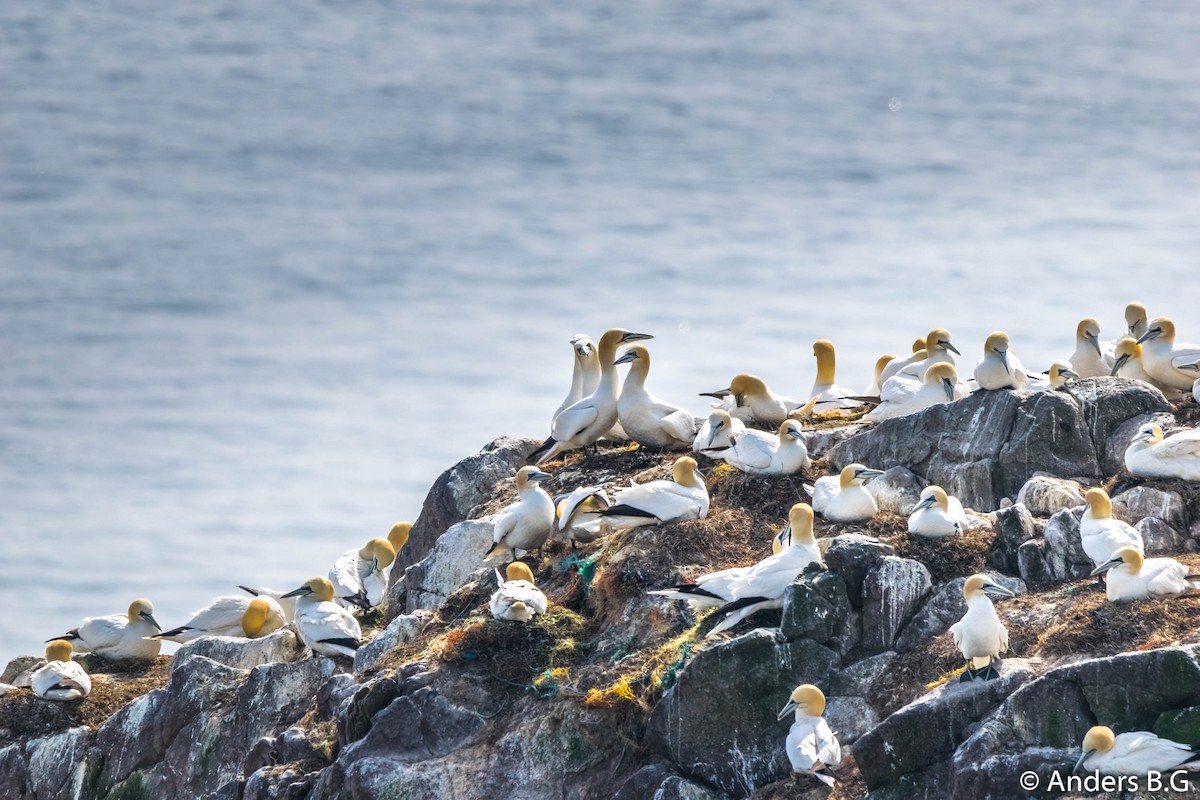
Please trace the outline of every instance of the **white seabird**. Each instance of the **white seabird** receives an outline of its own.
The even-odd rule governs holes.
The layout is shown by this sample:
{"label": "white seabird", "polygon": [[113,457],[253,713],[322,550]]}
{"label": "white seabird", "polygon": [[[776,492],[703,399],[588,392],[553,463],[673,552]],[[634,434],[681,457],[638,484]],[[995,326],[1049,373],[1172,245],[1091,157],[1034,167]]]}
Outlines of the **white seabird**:
{"label": "white seabird", "polygon": [[885,368],[881,376],[884,382],[895,375],[904,374],[920,379],[926,374],[928,368],[938,363],[948,363],[953,365],[955,362],[951,352],[962,355],[952,342],[951,335],[946,329],[938,328],[930,331],[925,340],[925,347],[902,359],[894,359]]}
{"label": "white seabird", "polygon": [[1200,482],[1200,429],[1187,429],[1164,439],[1162,428],[1152,423],[1141,426],[1123,455],[1126,468],[1136,476],[1150,478],[1175,478],[1193,482]]}
{"label": "white seabird", "polygon": [[576,542],[590,543],[600,536],[600,514],[612,504],[610,499],[603,486],[584,486],[575,489],[568,495],[558,500],[556,506],[557,528],[572,544],[573,549]]}
{"label": "white seabird", "polygon": [[1099,339],[1100,329],[1099,323],[1095,318],[1087,317],[1078,322],[1076,333],[1076,348],[1068,360],[1073,370],[1082,378],[1108,376],[1113,365],[1104,357]]}
{"label": "white seabird", "polygon": [[161,643],[151,637],[162,630],[153,615],[153,606],[149,600],[140,597],[131,603],[126,614],[116,614],[102,617],[86,618],[80,626],[57,638],[70,641],[76,652],[90,652],[106,659],[152,659],[159,654]]}
{"label": "white seabird", "polygon": [[722,449],[704,449],[705,454],[722,459],[742,472],[757,474],[791,474],[812,466],[805,444],[806,438],[800,422],[796,420],[787,420],[780,425],[777,434],[750,429],[734,437],[730,446]]}
{"label": "white seabird", "polygon": [[728,389],[702,393],[700,395],[713,397],[723,400],[722,408],[729,412],[731,416],[748,424],[756,422],[760,424],[775,426],[780,424],[803,405],[800,401],[772,392],[762,379],[745,373],[734,376]]}
{"label": "white seabird", "polygon": [[332,583],[326,578],[318,576],[310,579],[299,588],[285,594],[284,597],[297,597],[296,625],[305,644],[315,653],[328,656],[342,656],[353,658],[362,641],[361,627],[351,612],[334,601],[334,589]]}
{"label": "white seabird", "polygon": [[495,546],[489,555],[494,555],[506,549],[511,551],[513,561],[531,551],[540,549],[550,535],[554,523],[555,507],[553,499],[540,486],[541,481],[549,479],[550,475],[531,466],[526,466],[518,470],[515,477],[518,500],[502,509],[495,517],[493,539]]}
{"label": "white seabird", "polygon": [[707,634],[713,637],[760,610],[782,607],[784,591],[798,576],[813,564],[823,567],[823,560],[813,532],[813,509],[805,503],[793,505],[789,513],[789,521],[781,535],[787,541],[780,550],[751,566],[730,568],[698,577],[694,583],[682,584],[666,589],[648,591],[649,594],[687,601],[693,609],[717,607],[716,615],[724,618]]}
{"label": "white seabird", "polygon": [[1145,371],[1142,359],[1142,349],[1135,339],[1127,337],[1120,340],[1115,347],[1114,354],[1115,360],[1110,374],[1112,375],[1141,381],[1162,391],[1164,387]]}
{"label": "white seabird", "polygon": [[886,368],[896,357],[894,354],[886,354],[879,357],[875,365],[873,383],[864,391],[864,396],[874,397],[879,395],[882,382],[882,375]]}
{"label": "white seabird", "polygon": [[1135,547],[1129,546],[1118,549],[1110,560],[1098,566],[1091,574],[1095,575],[1106,573],[1106,594],[1109,601],[1119,602],[1153,598],[1168,598],[1177,596],[1200,588],[1189,581],[1189,567],[1171,558],[1147,558]]}
{"label": "white seabird", "polygon": [[651,339],[650,335],[631,332],[623,329],[609,329],[601,338],[597,348],[601,376],[594,392],[561,411],[553,420],[550,437],[529,456],[528,460],[543,463],[553,459],[564,452],[593,445],[602,437],[609,433],[617,421],[618,390],[616,369],[614,363],[617,348],[623,343]]}
{"label": "white seabird", "polygon": [[695,419],[687,409],[658,399],[646,390],[645,383],[650,367],[650,357],[648,349],[641,345],[634,345],[615,361],[616,365],[629,363],[630,367],[617,404],[618,418],[627,438],[649,448],[686,448],[691,445],[696,435]]}
{"label": "white seabird", "polygon": [[968,610],[962,619],[950,627],[955,644],[967,662],[967,669],[959,680],[966,681],[978,679],[991,680],[999,677],[999,672],[995,664],[1001,653],[1006,652],[1008,647],[1008,631],[999,619],[990,597],[1012,597],[1013,593],[995,583],[986,575],[976,574],[969,577],[964,584],[963,593]]}
{"label": "white seabird", "polygon": [[974,376],[980,388],[987,390],[1010,389],[1023,389],[1030,379],[1015,352],[1010,349],[1009,338],[1006,333],[998,331],[990,334],[985,341],[984,353],[974,370]]}
{"label": "white seabird", "polygon": [[1051,366],[1049,370],[1042,375],[1031,375],[1026,389],[1033,391],[1051,391],[1059,389],[1072,379],[1080,377],[1071,368],[1069,362],[1063,361],[1056,361]]}
{"label": "white seabird", "polygon": [[65,640],[52,640],[45,649],[46,664],[33,671],[30,676],[30,686],[37,697],[48,700],[67,701],[88,697],[91,690],[91,680],[82,665],[72,660],[72,643]]}
{"label": "white seabird", "polygon": [[704,482],[697,474],[697,462],[689,456],[682,456],[673,463],[671,480],[656,480],[643,484],[632,483],[630,487],[617,491],[613,498],[613,505],[601,512],[602,526],[611,529],[624,529],[670,522],[702,519],[708,514],[709,496]]}
{"label": "white seabird", "polygon": [[734,437],[745,431],[746,427],[742,421],[733,417],[725,408],[715,407],[699,429],[692,445],[693,452],[700,453],[706,450],[719,450],[730,446]]}
{"label": "white seabird", "polygon": [[266,595],[260,595],[252,598],[240,596],[224,596],[216,598],[209,606],[193,613],[192,617],[186,624],[155,635],[153,638],[175,642],[180,644],[207,636],[217,636],[257,638],[267,635],[282,628],[286,623],[283,610],[278,601]]}
{"label": "white seabird", "polygon": [[968,523],[962,503],[957,497],[949,496],[941,487],[934,485],[925,488],[920,495],[920,500],[908,518],[908,529],[909,533],[932,538],[940,538],[959,534],[966,530]]}
{"label": "white seabird", "polygon": [[786,750],[793,772],[811,775],[829,786],[834,786],[835,780],[831,771],[839,767],[842,760],[840,743],[822,716],[826,705],[825,696],[816,685],[805,684],[798,687],[791,693],[789,701],[779,712],[777,719],[782,720],[790,711],[795,710],[795,716],[786,739]]}
{"label": "white seabird", "polygon": [[335,599],[344,605],[352,604],[366,611],[381,604],[386,599],[389,580],[387,568],[395,561],[395,552],[389,540],[381,538],[372,538],[363,548],[347,550],[337,559],[328,572],[328,578],[334,587]]}
{"label": "white seabird", "polygon": [[1097,771],[1103,775],[1118,775],[1145,776],[1152,772],[1164,773],[1180,768],[1200,766],[1193,761],[1200,752],[1197,748],[1160,737],[1153,733],[1144,731],[1127,732],[1117,735],[1107,726],[1094,726],[1087,731],[1081,746],[1082,753],[1075,765],[1073,773],[1086,764],[1089,771]]}
{"label": "white seabird", "polygon": [[1138,340],[1142,347],[1143,368],[1160,386],[1183,392],[1191,389],[1200,371],[1200,346],[1175,342],[1175,325],[1168,317],[1159,317],[1152,321],[1146,331]]}
{"label": "white seabird", "polygon": [[878,512],[877,502],[865,486],[869,481],[884,474],[881,470],[869,469],[860,464],[850,464],[843,468],[838,476],[827,476],[817,479],[814,485],[804,484],[804,488],[812,498],[812,508],[828,520],[840,522],[856,522],[873,518]]}
{"label": "white seabird", "polygon": [[530,568],[522,562],[514,561],[507,565],[504,578],[497,569],[495,573],[499,587],[491,596],[489,604],[491,615],[497,619],[527,622],[537,614],[545,614],[547,607],[547,599],[543,592],[536,587]]}
{"label": "white seabird", "polygon": [[552,417],[552,423],[561,411],[593,393],[600,378],[600,366],[595,346],[591,338],[579,332],[570,341],[573,353],[573,365],[571,387],[563,401]]}
{"label": "white seabird", "polygon": [[841,412],[858,408],[863,405],[861,401],[849,399],[857,393],[846,388],[837,385],[835,381],[836,365],[835,347],[832,341],[823,339],[814,342],[813,352],[817,362],[817,371],[809,397],[816,400],[813,410],[817,412]]}
{"label": "white seabird", "polygon": [[1080,535],[1083,550],[1096,567],[1110,560],[1120,548],[1128,546],[1134,547],[1140,552],[1144,552],[1144,544],[1141,534],[1132,526],[1112,516],[1112,504],[1107,492],[1101,488],[1089,488],[1085,494],[1086,508],[1080,522]]}
{"label": "white seabird", "polygon": [[929,367],[922,380],[918,381],[905,373],[886,380],[882,388],[879,405],[863,417],[867,420],[878,422],[915,413],[939,404],[947,403],[965,397],[968,393],[967,387],[958,380],[957,371],[952,363],[938,362]]}
{"label": "white seabird", "polygon": [[1125,320],[1128,326],[1126,335],[1136,339],[1145,333],[1148,327],[1148,315],[1145,306],[1139,302],[1135,301],[1127,304],[1124,314]]}

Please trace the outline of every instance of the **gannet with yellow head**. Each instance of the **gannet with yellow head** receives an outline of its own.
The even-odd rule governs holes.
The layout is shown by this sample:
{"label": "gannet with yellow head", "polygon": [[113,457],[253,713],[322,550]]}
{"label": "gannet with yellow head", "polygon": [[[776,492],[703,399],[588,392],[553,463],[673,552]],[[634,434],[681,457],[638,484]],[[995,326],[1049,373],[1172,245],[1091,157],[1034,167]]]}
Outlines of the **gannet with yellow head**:
{"label": "gannet with yellow head", "polygon": [[876,362],[873,375],[874,375],[873,382],[864,393],[865,396],[879,396],[882,380],[882,375],[886,368],[896,357],[894,354],[886,354],[879,357]]}
{"label": "gannet with yellow head", "polygon": [[193,613],[192,618],[184,625],[163,632],[153,637],[182,644],[199,638],[211,636],[257,638],[267,635],[282,628],[286,623],[283,610],[278,601],[266,595],[260,595],[252,598],[240,596],[224,596],[216,598],[209,606]]}
{"label": "gannet with yellow head", "polygon": [[961,534],[968,528],[968,521],[961,501],[957,498],[949,495],[939,486],[934,485],[925,488],[920,495],[920,500],[908,518],[908,533],[933,538],[939,538]]}
{"label": "gannet with yellow head", "polygon": [[1151,423],[1140,427],[1124,454],[1125,466],[1131,473],[1140,477],[1166,479],[1180,479],[1192,482],[1200,482],[1200,429],[1186,429],[1165,439],[1161,426]]}
{"label": "gannet with yellow head", "polygon": [[80,626],[57,638],[69,641],[76,652],[90,652],[106,659],[151,659],[157,656],[162,644],[152,637],[162,630],[153,615],[153,606],[149,600],[140,597],[131,603],[126,613],[85,619]]}
{"label": "gannet with yellow head", "polygon": [[346,551],[337,559],[328,572],[328,577],[334,588],[335,600],[346,606],[352,605],[366,611],[381,604],[386,597],[389,582],[388,569],[395,560],[395,552],[388,538],[372,538],[361,548],[354,548]]}
{"label": "gannet with yellow head", "polygon": [[715,458],[721,458],[740,471],[755,474],[792,474],[812,465],[806,447],[806,438],[799,420],[785,420],[774,433],[749,429],[736,436],[728,447],[719,449],[705,449],[705,454]]}
{"label": "gannet with yellow head", "polygon": [[993,679],[1000,677],[995,663],[1008,647],[1008,633],[1006,627],[1001,623],[993,605],[991,597],[1012,597],[1013,593],[996,583],[988,575],[976,574],[968,577],[963,586],[963,594],[967,607],[965,616],[950,628],[955,644],[967,662],[967,669],[960,680]]}
{"label": "gannet with yellow head", "polygon": [[600,514],[612,504],[603,485],[578,487],[568,495],[556,499],[557,528],[571,543],[574,550],[576,542],[587,543],[592,542],[600,536]]}
{"label": "gannet with yellow head", "polygon": [[533,574],[527,565],[519,561],[514,561],[507,565],[504,578],[497,569],[496,574],[498,589],[492,594],[489,604],[491,615],[496,619],[526,622],[530,620],[537,614],[545,614],[548,605],[546,596],[535,584]]}
{"label": "gannet with yellow head", "polygon": [[710,505],[707,489],[697,470],[697,462],[689,456],[682,456],[673,463],[671,480],[656,480],[643,484],[634,484],[615,493],[613,506],[601,512],[603,526],[613,530],[704,518]]}
{"label": "gannet with yellow head", "polygon": [[46,663],[30,674],[30,685],[35,695],[43,699],[59,701],[69,701],[87,697],[91,690],[91,680],[82,665],[72,660],[72,643],[62,639],[49,642],[45,651]]}
{"label": "gannet with yellow head", "polygon": [[622,344],[654,338],[647,334],[636,333],[621,329],[610,329],[603,334],[596,349],[600,367],[600,379],[594,391],[561,411],[553,420],[550,437],[527,458],[540,464],[554,459],[561,453],[595,444],[599,439],[609,433],[617,421],[618,383],[615,361],[617,348]]}
{"label": "gannet with yellow head", "polygon": [[548,538],[553,526],[555,515],[555,504],[550,495],[541,488],[540,483],[552,477],[533,466],[525,466],[518,470],[515,477],[518,500],[502,509],[495,517],[493,534],[494,548],[491,555],[506,549],[512,551],[512,561],[531,551],[540,549]]}
{"label": "gannet with yellow head", "polygon": [[1115,359],[1110,374],[1112,375],[1141,381],[1160,390],[1164,389],[1145,371],[1142,359],[1142,349],[1135,339],[1126,336],[1118,342],[1114,351]]}
{"label": "gannet with yellow head", "polygon": [[1012,389],[1023,389],[1029,381],[1028,374],[1014,351],[1010,349],[1009,336],[1000,330],[990,334],[985,341],[984,352],[974,371],[974,376],[980,388],[987,390]]}
{"label": "gannet with yellow head", "polygon": [[732,417],[748,424],[754,423],[775,426],[781,423],[804,404],[792,398],[773,392],[760,377],[741,372],[732,379],[729,388],[700,394],[723,400],[721,407],[730,413]]}
{"label": "gannet with yellow head", "polygon": [[353,658],[362,641],[362,632],[358,622],[350,611],[334,602],[334,586],[327,578],[318,576],[310,579],[298,588],[284,595],[284,597],[297,597],[296,625],[305,644],[315,653],[328,656],[342,656]]}
{"label": "gannet with yellow head", "polygon": [[913,352],[909,357],[902,359],[895,359],[886,366],[882,374],[883,382],[898,374],[907,374],[920,380],[926,373],[928,368],[938,363],[955,363],[952,353],[962,355],[953,343],[950,332],[943,328],[935,328],[927,334],[924,348]]}
{"label": "gannet with yellow head", "polygon": [[411,522],[398,522],[392,526],[387,537],[388,542],[391,544],[394,554],[399,554],[407,542],[414,524]]}
{"label": "gannet with yellow head", "polygon": [[817,362],[817,372],[808,398],[817,400],[813,409],[816,413],[829,412],[841,412],[852,409],[858,408],[862,405],[861,401],[849,399],[857,393],[837,385],[835,380],[836,366],[836,356],[834,344],[829,340],[822,339],[813,343],[813,353]]}
{"label": "gannet with yellow head", "polygon": [[1160,386],[1181,392],[1190,391],[1200,372],[1200,345],[1175,343],[1175,324],[1168,317],[1158,317],[1149,323],[1147,330],[1138,340],[1142,347],[1143,368]]}
{"label": "gannet with yellow head", "polygon": [[1145,776],[1152,772],[1165,773],[1179,768],[1200,766],[1196,761],[1200,748],[1162,738],[1151,732],[1137,731],[1115,735],[1111,728],[1104,726],[1094,726],[1088,730],[1083,739],[1080,756],[1072,772],[1078,772],[1084,765],[1089,772],[1096,771],[1103,775],[1118,775]]}
{"label": "gannet with yellow head", "polygon": [[794,721],[786,738],[785,748],[794,773],[811,775],[831,787],[836,782],[831,772],[840,766],[842,759],[840,744],[823,717],[827,699],[819,688],[810,684],[803,684],[792,691],[788,702],[779,713],[777,719],[782,720],[790,712],[795,711]]}
{"label": "gannet with yellow head", "polygon": [[1108,493],[1102,488],[1089,488],[1085,494],[1086,508],[1080,522],[1080,536],[1083,549],[1085,553],[1097,567],[1111,559],[1117,550],[1123,547],[1130,546],[1144,553],[1144,544],[1141,534],[1132,526],[1112,516],[1112,505]]}
{"label": "gannet with yellow head", "polygon": [[885,381],[880,397],[881,401],[877,407],[863,417],[867,420],[878,422],[919,412],[935,405],[946,403],[966,397],[969,392],[965,384],[958,381],[957,371],[952,363],[938,362],[929,367],[921,381],[916,381],[906,374],[898,375]]}
{"label": "gannet with yellow head", "polygon": [[1117,550],[1111,559],[1096,567],[1091,575],[1106,574],[1106,594],[1109,601],[1119,602],[1155,598],[1169,598],[1200,589],[1197,585],[1189,581],[1189,567],[1171,558],[1147,558],[1136,547],[1128,546]]}
{"label": "gannet with yellow head", "polygon": [[805,488],[812,498],[812,508],[828,520],[840,522],[856,522],[873,518],[878,512],[878,507],[873,495],[864,487],[869,481],[884,474],[881,470],[871,469],[856,463],[845,466],[837,476],[820,477],[813,485],[805,484]]}
{"label": "gannet with yellow head", "polygon": [[1055,361],[1045,373],[1038,375],[1031,375],[1026,388],[1033,391],[1051,391],[1060,389],[1069,381],[1080,377],[1071,368],[1068,361]]}
{"label": "gannet with yellow head", "polygon": [[552,423],[561,411],[594,392],[600,378],[600,366],[596,348],[591,338],[580,332],[570,339],[573,355],[573,365],[571,386],[566,396],[552,417]]}
{"label": "gannet with yellow head", "polygon": [[746,430],[745,424],[740,420],[732,416],[728,410],[720,407],[714,407],[708,417],[700,427],[693,442],[692,448],[694,452],[700,453],[706,450],[720,450],[732,445],[733,439]]}
{"label": "gannet with yellow head", "polygon": [[1078,323],[1076,331],[1076,347],[1069,359],[1070,366],[1081,378],[1108,376],[1113,365],[1104,357],[1099,339],[1100,327],[1096,318],[1086,317]]}
{"label": "gannet with yellow head", "polygon": [[615,361],[616,365],[631,364],[617,404],[618,419],[627,438],[645,447],[661,449],[690,447],[696,435],[696,424],[691,412],[680,406],[663,401],[655,397],[646,390],[645,383],[650,367],[650,353],[644,345],[634,345]]}

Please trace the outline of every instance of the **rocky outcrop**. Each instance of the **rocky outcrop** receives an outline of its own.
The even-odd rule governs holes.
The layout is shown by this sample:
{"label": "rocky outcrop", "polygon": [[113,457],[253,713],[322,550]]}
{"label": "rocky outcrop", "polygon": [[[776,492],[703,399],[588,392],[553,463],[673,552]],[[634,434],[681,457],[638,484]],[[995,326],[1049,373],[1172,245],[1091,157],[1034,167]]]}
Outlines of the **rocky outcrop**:
{"label": "rocky outcrop", "polygon": [[453,525],[437,541],[425,558],[408,568],[404,573],[406,613],[411,614],[421,609],[433,609],[441,605],[447,597],[459,588],[478,570],[486,555],[493,547],[494,524],[491,516],[476,520],[470,520]]}

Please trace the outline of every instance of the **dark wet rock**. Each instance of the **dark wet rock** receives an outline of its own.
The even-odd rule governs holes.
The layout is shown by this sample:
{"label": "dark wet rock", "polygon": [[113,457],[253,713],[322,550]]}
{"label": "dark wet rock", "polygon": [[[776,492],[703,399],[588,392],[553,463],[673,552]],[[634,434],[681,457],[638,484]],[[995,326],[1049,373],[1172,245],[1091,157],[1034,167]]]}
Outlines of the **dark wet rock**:
{"label": "dark wet rock", "polygon": [[1037,530],[1033,517],[1027,508],[1019,503],[996,511],[993,526],[995,536],[986,558],[987,567],[1009,574],[1019,574],[1018,548],[1035,537]]}
{"label": "dark wet rock", "polygon": [[836,671],[830,676],[828,686],[830,695],[869,697],[874,681],[885,673],[897,656],[896,652],[889,651],[865,658]]}
{"label": "dark wet rock", "polygon": [[894,513],[905,516],[909,515],[920,499],[920,493],[927,485],[919,476],[904,467],[890,467],[884,474],[867,484],[867,489],[875,499],[880,511]]}
{"label": "dark wet rock", "polygon": [[1023,485],[1017,495],[1016,502],[1025,506],[1031,514],[1042,517],[1049,517],[1061,510],[1073,508],[1084,504],[1083,486],[1077,481],[1039,474],[1032,477]]}
{"label": "dark wet rock", "polygon": [[843,748],[849,746],[879,723],[879,715],[869,702],[864,697],[850,696],[833,696],[828,698],[824,716],[828,724],[837,737]]}
{"label": "dark wet rock", "polygon": [[822,644],[828,644],[843,655],[858,642],[857,616],[850,604],[844,578],[838,573],[824,571],[803,576],[785,590],[780,632],[788,640],[807,638]]}
{"label": "dark wet rock", "polygon": [[852,605],[860,610],[863,605],[863,584],[868,573],[881,558],[895,554],[895,549],[876,538],[859,534],[845,534],[834,538],[825,553],[826,565],[830,570],[841,574],[846,584],[848,596]]}
{"label": "dark wet rock", "polygon": [[655,798],[655,800],[719,800],[723,795],[705,786],[688,780],[665,766],[658,764],[652,764],[641,768],[620,785],[611,800],[643,800],[643,798]]}
{"label": "dark wet rock", "polygon": [[[936,589],[912,619],[903,629],[896,643],[896,650],[902,652],[918,647],[948,630],[950,626],[962,619],[967,610],[962,591],[966,580],[965,576],[950,581]],[[989,572],[989,577],[999,585],[1015,594],[1026,593],[1026,584],[1020,579]]]}
{"label": "dark wet rock", "polygon": [[1192,706],[1187,708],[1165,712],[1159,715],[1152,729],[1158,736],[1195,747],[1200,747],[1200,706]]}
{"label": "dark wet rock", "polygon": [[889,649],[920,603],[929,592],[932,584],[929,570],[919,561],[886,555],[869,572],[863,584],[863,626],[862,645],[866,653],[878,653]]}

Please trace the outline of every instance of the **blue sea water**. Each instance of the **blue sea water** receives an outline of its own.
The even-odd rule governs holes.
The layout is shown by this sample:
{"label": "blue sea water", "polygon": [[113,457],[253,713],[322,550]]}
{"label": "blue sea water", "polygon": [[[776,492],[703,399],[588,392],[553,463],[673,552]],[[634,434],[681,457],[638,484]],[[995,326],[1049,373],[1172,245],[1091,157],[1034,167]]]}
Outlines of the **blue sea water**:
{"label": "blue sea water", "polygon": [[725,386],[733,372],[755,371],[784,393],[802,396],[812,381],[811,341],[826,336],[838,343],[840,382],[865,387],[878,354],[901,351],[935,324],[949,327],[971,365],[987,332],[1004,327],[1026,363],[1042,367],[1072,351],[1075,322],[1094,314],[1113,337],[1128,299],[1177,318],[1182,339],[1200,339],[1200,9],[1193,2],[796,4],[646,1],[640,4],[511,2],[0,3],[0,662],[93,615],[121,611],[135,595],[151,597],[165,625],[245,581],[289,588],[324,570],[339,553],[415,514],[436,473],[501,433],[543,436],[570,378],[570,336],[617,325],[654,334],[651,391],[703,412],[698,392]]}

